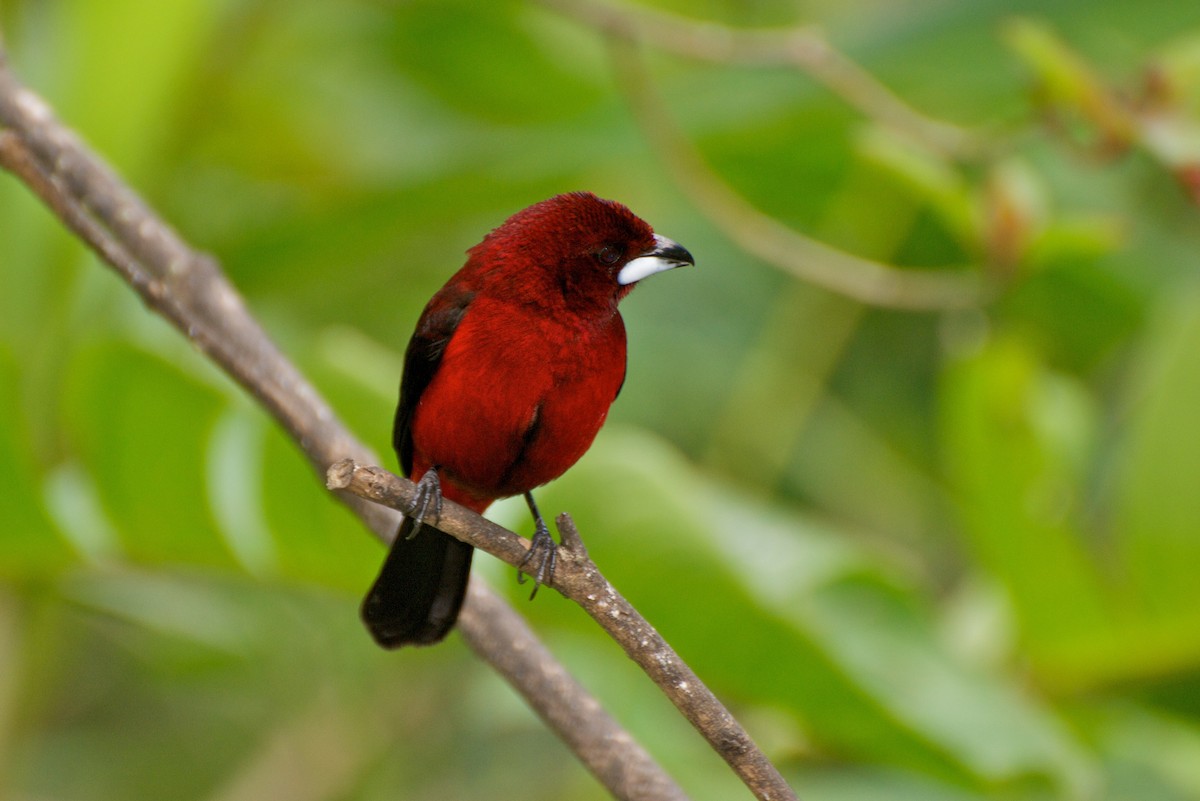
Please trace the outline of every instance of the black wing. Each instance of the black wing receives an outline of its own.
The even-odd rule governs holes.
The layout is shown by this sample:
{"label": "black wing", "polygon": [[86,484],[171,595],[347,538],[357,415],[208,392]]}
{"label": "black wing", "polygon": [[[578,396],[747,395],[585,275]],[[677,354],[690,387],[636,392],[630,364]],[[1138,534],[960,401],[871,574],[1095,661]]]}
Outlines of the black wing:
{"label": "black wing", "polygon": [[393,444],[405,476],[410,476],[413,460],[413,447],[411,433],[412,418],[421,396],[436,374],[446,347],[461,321],[475,293],[467,289],[448,285],[435,294],[426,307],[407,346],[399,397],[393,428]]}

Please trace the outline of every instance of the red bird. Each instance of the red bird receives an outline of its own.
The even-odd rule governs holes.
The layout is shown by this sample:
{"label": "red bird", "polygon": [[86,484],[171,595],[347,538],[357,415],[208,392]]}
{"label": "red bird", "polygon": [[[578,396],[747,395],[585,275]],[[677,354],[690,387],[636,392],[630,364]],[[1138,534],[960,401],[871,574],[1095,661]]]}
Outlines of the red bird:
{"label": "red bird", "polygon": [[419,483],[414,511],[404,519],[379,575],[362,604],[361,616],[377,643],[386,648],[439,642],[454,624],[465,595],[473,548],[432,527],[443,496],[481,513],[496,499],[524,495],[537,524],[529,559],[535,560],[535,587],[553,574],[555,546],[530,491],[562,475],[591,445],[623,383],[626,369],[626,335],[617,304],[642,277],[695,262],[685,248],[663,237],[623,205],[582,192],[559,195],[516,213],[469,251],[467,263],[433,296],[421,315],[407,349],[392,439],[404,473]]}

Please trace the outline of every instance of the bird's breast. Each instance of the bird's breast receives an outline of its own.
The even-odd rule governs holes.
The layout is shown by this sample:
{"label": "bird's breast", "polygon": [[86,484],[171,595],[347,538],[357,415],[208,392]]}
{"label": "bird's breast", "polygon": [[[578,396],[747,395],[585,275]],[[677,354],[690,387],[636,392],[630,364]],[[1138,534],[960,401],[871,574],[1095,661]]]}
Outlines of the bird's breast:
{"label": "bird's breast", "polygon": [[497,498],[520,494],[560,476],[584,454],[603,423],[624,378],[626,357],[624,327],[616,313],[604,319],[562,319],[477,299],[447,346],[437,373],[418,402],[412,425],[415,474],[436,465],[442,474],[473,498]]}

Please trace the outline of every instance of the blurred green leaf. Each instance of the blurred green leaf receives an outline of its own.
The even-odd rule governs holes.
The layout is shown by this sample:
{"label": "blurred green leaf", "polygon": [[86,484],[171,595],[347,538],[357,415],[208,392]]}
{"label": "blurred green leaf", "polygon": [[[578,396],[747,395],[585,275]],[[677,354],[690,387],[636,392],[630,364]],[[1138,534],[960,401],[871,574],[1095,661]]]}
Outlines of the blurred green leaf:
{"label": "blurred green leaf", "polygon": [[560,46],[552,49],[553,41],[539,42],[539,34],[548,33],[529,24],[528,12],[517,3],[499,2],[485,5],[428,1],[407,3],[392,18],[387,33],[394,57],[405,70],[439,96],[447,105],[492,121],[537,123],[578,113],[596,99],[595,85],[579,74],[589,55],[593,73],[602,54],[588,38],[577,38],[571,51]]}
{"label": "blurred green leaf", "polygon": [[[178,113],[181,101],[186,95],[188,73],[194,69],[223,4],[204,0],[176,0],[168,4],[145,0],[113,0],[99,4],[85,0],[69,0],[58,6],[60,40],[55,42],[59,63],[58,79],[63,85],[61,99],[63,117],[86,132],[89,141],[134,179],[155,166],[171,128],[160,123]],[[137,91],[124,90],[137,85]]]}
{"label": "blurred green leaf", "polygon": [[[69,561],[71,556],[65,542],[55,535],[55,528],[48,517],[41,494],[38,467],[32,456],[31,443],[24,440],[19,429],[10,425],[0,425],[0,487],[0,517],[4,530],[0,537],[0,574],[7,580],[18,581],[40,575]],[[20,385],[18,367],[5,348],[0,344],[0,420],[15,421],[21,418],[20,404],[17,395]]]}
{"label": "blurred green leaf", "polygon": [[1200,729],[1191,721],[1163,714],[1151,708],[1122,703],[1089,710],[1090,724],[1100,732],[1102,748],[1107,752],[1113,775],[1111,783],[1115,791],[1131,795],[1184,801],[1200,793]]}
{"label": "blurred green leaf", "polygon": [[[812,738],[831,749],[871,753],[887,763],[918,765],[939,775],[984,786],[1033,775],[1073,793],[1089,782],[1086,761],[1061,724],[1001,680],[958,663],[936,638],[925,603],[841,533],[815,522],[780,513],[768,513],[698,479],[682,459],[655,438],[634,430],[608,429],[569,475],[542,493],[542,508],[570,510],[600,567],[718,691],[761,703],[783,703],[797,714]],[[566,611],[557,606],[536,613],[561,620]],[[991,722],[981,729],[980,716]]]}
{"label": "blurred green leaf", "polygon": [[292,580],[319,583],[345,589],[355,594],[365,592],[382,562],[384,550],[349,512],[323,486],[314,472],[292,442],[273,426],[264,437],[263,464],[265,476],[262,501],[280,563],[280,575]]}
{"label": "blurred green leaf", "polygon": [[1200,451],[1189,432],[1200,397],[1200,296],[1193,290],[1180,295],[1156,315],[1148,336],[1141,374],[1133,388],[1129,430],[1115,516],[1118,552],[1123,558],[1139,610],[1157,631],[1158,655],[1146,654],[1146,670],[1169,669],[1177,659],[1180,666],[1193,664],[1200,653],[1200,589],[1195,580],[1195,566],[1200,563],[1200,538],[1196,537],[1200,510],[1200,498],[1194,490],[1192,478],[1200,471]]}
{"label": "blurred green leaf", "polygon": [[138,561],[233,566],[232,555],[220,538],[206,501],[205,460],[213,427],[225,403],[217,393],[158,356],[111,340],[80,352],[64,402],[71,437],[82,461],[95,483],[108,518],[116,522],[125,554]]}
{"label": "blurred green leaf", "polygon": [[[1199,704],[1194,491],[1197,387],[1196,264],[1200,235],[1192,187],[1163,166],[1195,144],[1200,6],[1168,0],[1048,4],[650,2],[650,7],[737,26],[810,24],[915,112],[968,129],[979,150],[951,157],[898,133],[877,97],[783,66],[726,65],[666,54],[661,34],[639,42],[659,104],[728,184],[782,223],[852,252],[897,264],[990,270],[996,297],[977,310],[928,314],[864,308],[806,286],[729,242],[660,161],[615,81],[605,35],[543,4],[222,0],[11,2],[0,7],[10,64],[192,241],[218,257],[269,331],[386,465],[402,349],[426,300],[463,261],[464,251],[512,212],[556,192],[584,188],[621,200],[695,254],[699,266],[650,281],[621,305],[630,336],[628,381],[592,454],[539,496],[546,510],[574,512],[596,560],[748,725],[805,798],[1190,799]],[[438,648],[383,654],[362,631],[354,608],[384,555],[271,421],[105,272],[17,182],[0,177],[0,478],[0,616],[11,669],[0,684],[0,796],[60,798],[603,798],[603,792],[500,680],[476,663],[456,635]],[[556,651],[700,801],[744,793],[733,776],[593,623],[551,593],[527,604],[509,569],[481,556],[477,568],[515,596]],[[1125,114],[1143,147],[1121,154],[1091,146],[1124,132]],[[530,531],[519,499],[491,513]]]}
{"label": "blurred green leaf", "polygon": [[1097,641],[1109,642],[1113,610],[1106,599],[1094,555],[1090,553],[1078,526],[1083,518],[1082,471],[1095,445],[1095,412],[1081,388],[1065,376],[1052,374],[1022,338],[997,336],[947,371],[941,400],[946,470],[957,496],[966,535],[980,562],[1002,583],[1021,622],[1022,633],[1039,667],[1051,678],[1055,670],[1088,670],[1082,654],[1091,652]]}

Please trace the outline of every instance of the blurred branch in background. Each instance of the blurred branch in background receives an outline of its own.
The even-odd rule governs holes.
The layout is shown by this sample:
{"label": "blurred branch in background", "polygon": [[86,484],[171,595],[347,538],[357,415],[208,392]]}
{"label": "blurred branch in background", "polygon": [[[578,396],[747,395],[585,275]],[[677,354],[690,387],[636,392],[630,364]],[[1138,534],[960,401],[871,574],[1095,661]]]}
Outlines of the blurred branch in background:
{"label": "blurred branch in background", "polygon": [[[630,202],[702,256],[704,270],[634,293],[623,313],[631,331],[630,381],[589,455],[540,497],[544,508],[570,511],[607,576],[666,635],[804,795],[823,801],[1200,799],[1200,492],[1200,297],[1196,187],[1200,186],[1200,4],[1161,0],[1045,4],[1018,20],[1007,3],[600,0],[412,0],[404,3],[8,0],[0,12],[12,62],[153,206],[213,253],[274,339],[365,442],[385,442],[407,327],[480,231],[537,198],[580,187]],[[0,796],[80,799],[271,797],[299,789],[301,801],[512,797],[593,801],[607,792],[472,649],[513,636],[476,582],[458,640],[383,660],[350,614],[379,550],[330,492],[305,491],[312,467],[254,401],[108,273],[20,181],[0,183],[0,679]],[[554,594],[518,607],[565,667],[700,800],[719,801],[745,794],[736,776],[663,696],[577,607]],[[67,188],[8,130],[0,147],[52,203]],[[523,638],[496,669],[571,684]],[[965,283],[951,298],[892,284],[892,271]],[[597,701],[589,697],[538,713],[569,735]],[[483,558],[497,591],[524,602],[506,564]],[[527,534],[520,503],[494,506],[493,520]],[[597,753],[602,772],[623,761],[620,730]],[[133,259],[138,248],[110,235],[109,259]]]}
{"label": "blurred branch in background", "polygon": [[682,190],[718,228],[745,250],[805,281],[869,305],[914,310],[929,310],[967,308],[986,302],[987,296],[979,279],[969,271],[902,269],[851,254],[799,233],[757,209],[716,174],[665,113],[662,101],[653,92],[636,47],[614,42],[614,62],[636,119],[664,163],[671,169]]}
{"label": "blurred branch in background", "polygon": [[1003,28],[1004,40],[1033,73],[1041,106],[1052,128],[1069,141],[1108,160],[1138,147],[1173,176],[1195,204],[1200,204],[1200,124],[1184,108],[1187,78],[1176,67],[1189,71],[1192,55],[1181,65],[1173,64],[1169,55],[1152,60],[1145,68],[1140,87],[1115,88],[1101,72],[1067,44],[1050,26],[1032,19],[1015,19]]}
{"label": "blurred branch in background", "polygon": [[[611,39],[614,70],[641,129],[682,189],[711,221],[744,250],[804,280],[870,305],[917,310],[953,309],[982,305],[994,299],[1019,254],[1012,247],[1027,243],[1022,211],[1011,195],[989,189],[981,203],[987,207],[980,232],[988,269],[938,270],[903,269],[848,253],[802,234],[761,211],[718,175],[670,116],[642,63],[642,47],[710,63],[750,66],[792,66],[810,75],[871,121],[900,135],[937,161],[994,160],[1011,147],[1000,140],[922,114],[830,44],[818,29],[807,27],[773,30],[740,29],[634,5],[588,0],[538,0],[542,5],[587,25]],[[1004,40],[1035,73],[1041,100],[1051,117],[1075,134],[1069,124],[1074,117],[1089,126],[1096,151],[1111,156],[1135,145],[1171,172],[1192,198],[1200,200],[1200,127],[1180,110],[1172,75],[1159,63],[1148,68],[1142,97],[1134,102],[1112,88],[1044,24],[1028,19],[1015,19],[1004,27]]]}
{"label": "blurred branch in background", "polygon": [[870,305],[917,310],[973,307],[986,302],[989,294],[975,271],[901,269],[842,251],[802,234],[757,209],[707,165],[699,152],[669,116],[642,64],[641,47],[653,47],[691,58],[734,64],[796,66],[814,75],[864,114],[902,132],[941,155],[961,155],[973,150],[969,136],[959,128],[921,116],[867,73],[835,50],[815,30],[741,31],[711,23],[698,23],[664,13],[581,0],[545,0],[545,4],[593,27],[610,39],[619,84],[639,125],[684,192],[713,224],[745,250],[801,279]]}
{"label": "blurred branch in background", "polygon": [[567,15],[607,35],[686,58],[720,64],[762,67],[790,65],[811,76],[868,118],[900,131],[946,158],[973,157],[981,147],[977,136],[966,129],[922,114],[869,73],[831,45],[818,28],[810,26],[776,30],[740,29],[710,21],[700,21],[640,5],[592,0],[538,0],[543,5]]}
{"label": "blurred branch in background", "polygon": [[[376,458],[344,428],[330,407],[273,344],[211,258],[195,252],[68,130],[59,124],[46,102],[17,82],[0,51],[0,164],[30,186],[62,220],[138,291],[149,308],[161,314],[251,393],[291,436],[318,470],[347,455],[373,462]],[[684,798],[682,791],[581,686],[572,681],[544,682],[545,675],[567,675],[507,603],[495,597],[476,576],[459,628],[473,649],[488,662],[503,664],[498,668],[593,773],[617,798],[654,800]],[[383,541],[394,534],[399,517],[353,494],[341,493],[341,497]],[[411,495],[412,482],[395,479]],[[513,639],[496,638],[495,631],[506,631]],[[477,525],[492,525],[474,515]]]}

